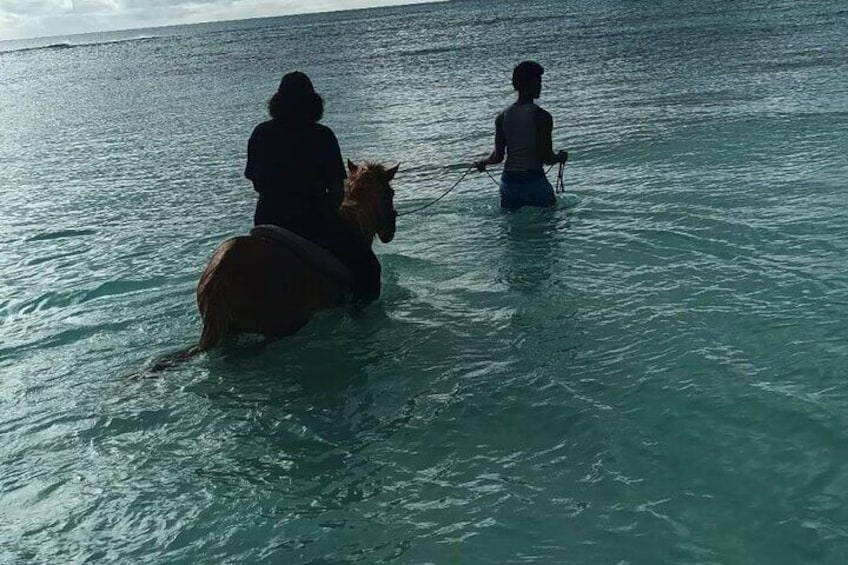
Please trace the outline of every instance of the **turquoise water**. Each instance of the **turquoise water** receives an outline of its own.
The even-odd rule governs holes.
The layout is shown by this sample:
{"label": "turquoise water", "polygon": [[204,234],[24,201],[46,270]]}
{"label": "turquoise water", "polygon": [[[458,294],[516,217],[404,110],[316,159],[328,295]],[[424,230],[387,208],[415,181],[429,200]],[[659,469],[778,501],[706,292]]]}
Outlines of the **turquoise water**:
{"label": "turquoise water", "polygon": [[[841,2],[737,2],[478,1],[0,43],[0,470],[0,563],[293,563],[843,564],[848,560],[848,271],[848,13]],[[475,173],[437,205],[399,220],[396,241],[375,247],[384,266],[384,295],[364,312],[325,311],[294,338],[264,346],[255,340],[229,346],[154,379],[128,380],[158,355],[193,344],[200,329],[192,292],[200,272],[216,243],[250,227],[255,196],[242,175],[247,137],[283,71],[308,71],[327,101],[326,123],[337,132],[346,158],[402,164],[395,184],[399,209],[411,209],[439,195],[491,147],[493,116],[510,101],[509,70],[524,58],[538,59],[547,69],[541,102],[555,117],[554,144],[571,152],[558,209],[502,214],[491,179]]]}

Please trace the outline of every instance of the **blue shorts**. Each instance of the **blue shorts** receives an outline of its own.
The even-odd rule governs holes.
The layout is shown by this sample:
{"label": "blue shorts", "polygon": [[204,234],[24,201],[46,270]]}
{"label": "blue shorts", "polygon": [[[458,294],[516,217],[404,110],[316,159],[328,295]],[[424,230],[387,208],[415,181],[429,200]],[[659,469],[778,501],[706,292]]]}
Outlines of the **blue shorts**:
{"label": "blue shorts", "polygon": [[500,185],[501,207],[510,210],[515,210],[524,206],[550,207],[556,204],[556,199],[553,188],[542,171],[505,171],[502,176]]}

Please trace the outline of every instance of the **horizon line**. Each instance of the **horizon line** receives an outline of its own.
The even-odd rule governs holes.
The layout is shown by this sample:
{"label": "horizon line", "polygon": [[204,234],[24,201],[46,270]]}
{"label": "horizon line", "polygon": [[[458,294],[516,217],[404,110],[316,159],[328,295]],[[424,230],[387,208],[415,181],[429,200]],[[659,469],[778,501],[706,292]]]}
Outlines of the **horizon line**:
{"label": "horizon line", "polygon": [[34,41],[55,38],[68,38],[82,36],[87,36],[106,33],[123,33],[128,32],[203,25],[232,22],[247,22],[253,20],[271,19],[304,16],[314,14],[327,14],[376,10],[405,6],[434,4],[451,2],[456,0],[400,0],[395,4],[334,9],[298,11],[274,15],[254,16],[229,19],[216,19],[196,22],[180,23],[168,23],[149,26],[106,29],[91,31],[52,34],[12,38],[5,39],[0,36],[0,43],[23,41]]}

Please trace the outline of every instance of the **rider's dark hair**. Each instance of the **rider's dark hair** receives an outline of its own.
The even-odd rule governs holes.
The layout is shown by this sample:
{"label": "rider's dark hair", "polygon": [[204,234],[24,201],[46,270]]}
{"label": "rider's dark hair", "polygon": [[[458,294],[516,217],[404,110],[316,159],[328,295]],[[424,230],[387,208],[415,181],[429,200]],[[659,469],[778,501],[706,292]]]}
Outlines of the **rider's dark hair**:
{"label": "rider's dark hair", "polygon": [[305,121],[313,123],[320,121],[323,115],[323,98],[315,92],[312,82],[304,73],[296,71],[284,75],[277,91],[268,102],[268,110],[271,117],[275,119],[282,119],[292,121]]}

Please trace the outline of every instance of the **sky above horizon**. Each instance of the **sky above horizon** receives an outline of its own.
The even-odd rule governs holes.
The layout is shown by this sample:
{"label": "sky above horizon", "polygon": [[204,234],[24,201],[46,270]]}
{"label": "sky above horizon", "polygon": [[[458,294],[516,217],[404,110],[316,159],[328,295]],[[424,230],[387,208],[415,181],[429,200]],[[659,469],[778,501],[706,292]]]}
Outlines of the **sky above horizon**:
{"label": "sky above horizon", "polygon": [[433,0],[0,0],[0,40],[6,40],[163,26],[297,14],[427,2]]}

